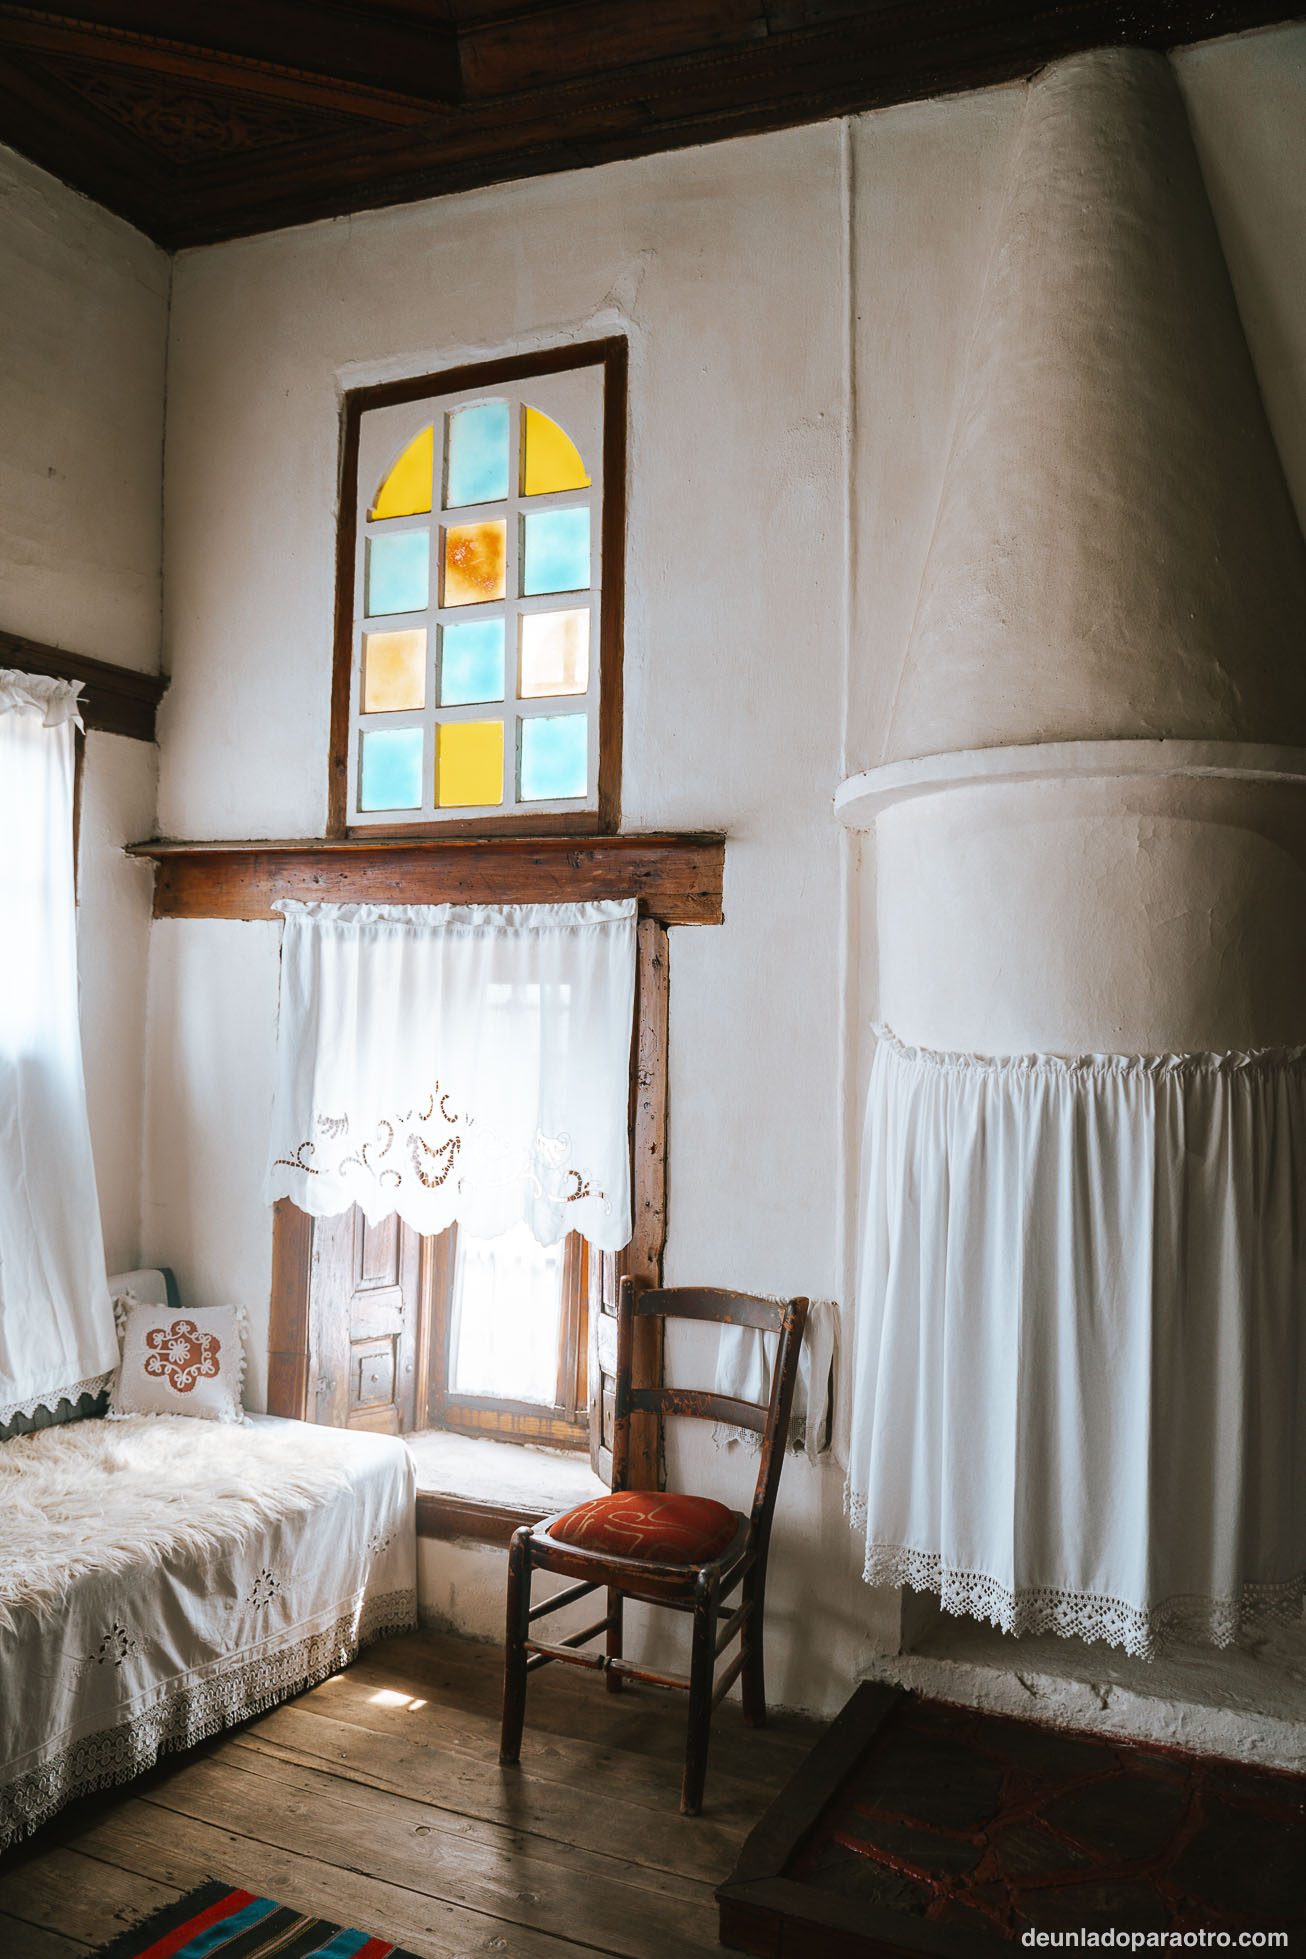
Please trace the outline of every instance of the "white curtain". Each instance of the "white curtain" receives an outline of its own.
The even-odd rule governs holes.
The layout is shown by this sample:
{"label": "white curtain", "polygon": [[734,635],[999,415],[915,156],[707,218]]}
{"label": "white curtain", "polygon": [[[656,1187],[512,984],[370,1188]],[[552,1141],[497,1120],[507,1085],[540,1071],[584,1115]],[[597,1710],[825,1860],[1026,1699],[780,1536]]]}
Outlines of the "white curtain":
{"label": "white curtain", "polygon": [[88,1124],[79,1027],[73,839],[74,730],[80,725],[76,697],[81,684],[0,669],[0,1055],[0,1426],[101,1388],[117,1363],[116,1336],[109,1296]]}
{"label": "white curtain", "polygon": [[474,1237],[493,1237],[522,1222],[541,1244],[553,1244],[574,1229],[603,1251],[623,1248],[631,1235],[628,1106],[635,972],[636,904],[632,901],[515,907],[388,907],[285,903],[276,1100],[267,1199],[287,1197],[313,1216],[333,1215],[357,1203],[372,1221],[393,1212],[426,1235],[460,1221]]}
{"label": "white curtain", "polygon": [[865,1535],[866,1580],[938,1591],[945,1609],[987,1619],[1009,1631],[1070,1633],[1148,1655],[1167,1634],[1231,1644],[1257,1615],[1299,1613],[1306,1569],[1306,1056],[1303,1051],[1181,1056],[990,1059],[909,1049],[881,1029],[869,1089],[849,1503]]}

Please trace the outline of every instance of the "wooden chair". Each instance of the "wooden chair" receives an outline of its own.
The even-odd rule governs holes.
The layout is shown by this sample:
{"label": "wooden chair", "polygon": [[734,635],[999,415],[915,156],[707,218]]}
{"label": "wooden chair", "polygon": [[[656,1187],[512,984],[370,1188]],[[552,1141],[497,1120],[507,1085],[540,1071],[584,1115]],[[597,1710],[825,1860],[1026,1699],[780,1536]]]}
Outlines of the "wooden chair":
{"label": "wooden chair", "polygon": [[[756,1727],[765,1723],[763,1621],[769,1540],[808,1303],[801,1297],[783,1303],[727,1291],[696,1289],[638,1289],[629,1277],[620,1283],[614,1392],[612,1493],[515,1532],[509,1555],[505,1679],[500,1762],[511,1766],[519,1761],[529,1672],[557,1660],[602,1671],[613,1692],[629,1679],[689,1690],[688,1735],[680,1807],[693,1816],[701,1809],[712,1711],[740,1675],[745,1720]],[[661,1424],[667,1415],[697,1418],[751,1429],[761,1435],[760,1461],[751,1511],[747,1516],[708,1499],[627,1490],[631,1415],[642,1410]],[[779,1334],[767,1406],[713,1393],[632,1385],[636,1318],[649,1315],[754,1327]],[[626,1596],[693,1614],[692,1653],[689,1678],[640,1666],[622,1655],[623,1603]],[[584,1630],[553,1644],[531,1636],[532,1624],[603,1586],[607,1592],[606,1615]],[[532,1579],[537,1568],[580,1581],[532,1607]],[[716,1680],[716,1659],[738,1638],[740,1649]],[[737,1587],[739,1604],[722,1620],[720,1608]],[[606,1635],[604,1652],[581,1651],[600,1635]]]}

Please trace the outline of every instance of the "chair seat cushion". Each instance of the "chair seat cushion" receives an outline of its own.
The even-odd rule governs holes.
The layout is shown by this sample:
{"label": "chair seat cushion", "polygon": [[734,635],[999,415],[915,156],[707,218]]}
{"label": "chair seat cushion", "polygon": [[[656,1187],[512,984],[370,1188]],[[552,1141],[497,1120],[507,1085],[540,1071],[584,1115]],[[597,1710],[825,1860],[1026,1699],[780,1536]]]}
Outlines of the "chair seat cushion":
{"label": "chair seat cushion", "polygon": [[740,1522],[736,1513],[714,1499],[671,1493],[624,1491],[605,1495],[577,1506],[549,1526],[550,1537],[577,1548],[622,1558],[691,1565],[710,1561],[728,1546]]}

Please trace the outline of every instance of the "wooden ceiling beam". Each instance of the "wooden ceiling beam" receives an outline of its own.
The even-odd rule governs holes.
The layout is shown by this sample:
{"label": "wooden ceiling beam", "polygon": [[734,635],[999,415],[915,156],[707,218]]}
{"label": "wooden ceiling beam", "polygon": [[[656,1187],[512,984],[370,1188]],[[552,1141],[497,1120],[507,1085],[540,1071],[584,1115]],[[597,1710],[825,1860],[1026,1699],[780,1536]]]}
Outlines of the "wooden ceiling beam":
{"label": "wooden ceiling beam", "polygon": [[82,0],[55,13],[0,1],[0,136],[173,249],[331,216],[781,127],[1015,79],[1077,48],[1126,43],[1165,48],[1298,16],[1273,0],[1022,0],[658,0],[390,0],[383,7],[329,0],[246,0],[216,9],[174,0]]}

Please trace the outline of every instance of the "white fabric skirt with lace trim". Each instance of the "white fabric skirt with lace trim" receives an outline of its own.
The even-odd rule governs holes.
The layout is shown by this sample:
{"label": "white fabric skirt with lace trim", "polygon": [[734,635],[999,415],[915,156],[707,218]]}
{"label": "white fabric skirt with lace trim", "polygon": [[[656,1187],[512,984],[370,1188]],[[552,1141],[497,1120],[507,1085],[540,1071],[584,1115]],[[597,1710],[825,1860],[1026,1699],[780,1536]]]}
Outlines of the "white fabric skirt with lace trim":
{"label": "white fabric skirt with lace trim", "polygon": [[1306,1062],[1303,1050],[1187,1056],[977,1057],[907,1048],[883,1028],[872,1067],[864,1149],[864,1203],[848,1495],[849,1513],[865,1540],[865,1579],[937,1592],[944,1607],[1016,1632],[1051,1632],[1107,1641],[1144,1656],[1172,1637],[1231,1644],[1260,1617],[1301,1612],[1306,1561]]}

